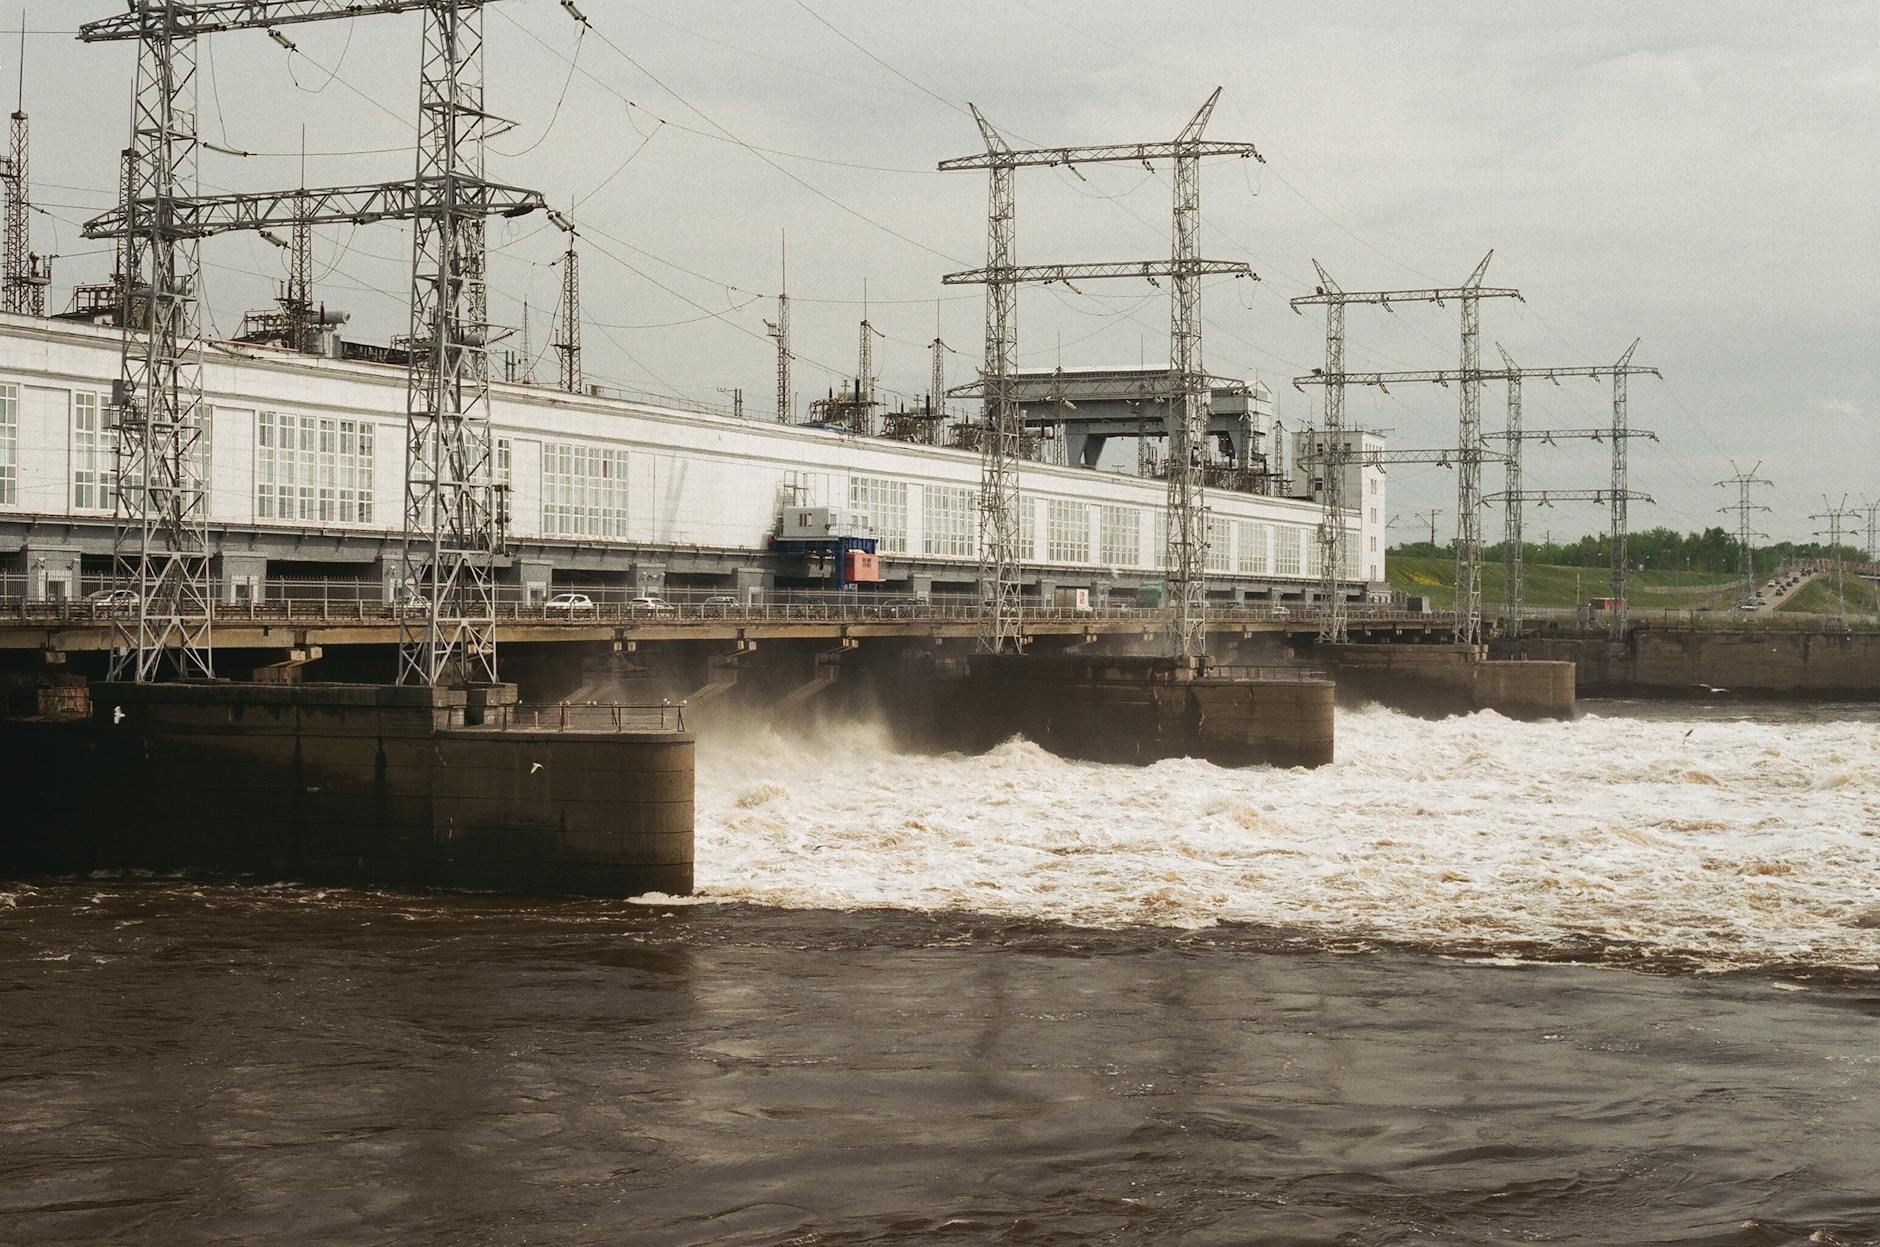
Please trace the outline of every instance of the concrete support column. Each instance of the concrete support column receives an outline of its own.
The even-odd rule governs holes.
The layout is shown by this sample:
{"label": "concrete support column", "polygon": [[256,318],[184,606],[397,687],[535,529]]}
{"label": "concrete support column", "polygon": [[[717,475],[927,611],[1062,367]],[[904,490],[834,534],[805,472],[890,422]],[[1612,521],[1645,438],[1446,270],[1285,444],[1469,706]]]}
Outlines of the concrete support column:
{"label": "concrete support column", "polygon": [[81,555],[77,548],[27,544],[21,552],[27,580],[26,595],[32,601],[71,600],[81,596]]}
{"label": "concrete support column", "polygon": [[532,558],[517,558],[512,563],[504,583],[513,585],[519,601],[525,605],[537,605],[546,600],[551,591],[553,564],[546,559]]}
{"label": "concrete support column", "polygon": [[765,594],[775,588],[775,573],[771,569],[755,567],[738,567],[734,573],[734,589],[740,602],[751,605],[761,602]]}
{"label": "concrete support column", "polygon": [[248,553],[224,553],[215,559],[215,574],[218,579],[217,598],[223,605],[265,600],[268,559],[263,555]]}
{"label": "concrete support column", "polygon": [[666,565],[657,563],[636,562],[630,567],[628,582],[630,588],[642,594],[655,595],[663,593],[665,587]]}

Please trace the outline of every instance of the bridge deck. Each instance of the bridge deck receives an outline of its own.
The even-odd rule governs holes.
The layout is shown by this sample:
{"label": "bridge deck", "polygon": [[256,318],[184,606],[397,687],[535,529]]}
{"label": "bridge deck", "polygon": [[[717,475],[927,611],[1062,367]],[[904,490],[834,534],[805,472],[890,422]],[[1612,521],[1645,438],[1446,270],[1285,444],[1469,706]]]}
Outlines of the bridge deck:
{"label": "bridge deck", "polygon": [[[969,638],[978,634],[979,611],[965,606],[785,605],[738,607],[677,606],[656,612],[603,604],[576,611],[551,611],[539,606],[505,606],[499,609],[499,639],[508,642],[686,641],[855,638]],[[225,649],[282,649],[308,646],[393,645],[399,641],[399,622],[390,608],[371,603],[278,602],[218,607],[214,627],[214,644]],[[113,619],[80,603],[16,603],[0,607],[0,650],[99,651],[110,648]],[[1162,610],[1109,607],[1096,609],[1042,608],[1024,613],[1022,631],[1029,636],[1155,635],[1163,626]],[[1209,610],[1206,622],[1211,633],[1315,635],[1320,627],[1317,610],[1247,606]],[[1349,624],[1357,632],[1445,632],[1454,626],[1447,615],[1353,608]]]}

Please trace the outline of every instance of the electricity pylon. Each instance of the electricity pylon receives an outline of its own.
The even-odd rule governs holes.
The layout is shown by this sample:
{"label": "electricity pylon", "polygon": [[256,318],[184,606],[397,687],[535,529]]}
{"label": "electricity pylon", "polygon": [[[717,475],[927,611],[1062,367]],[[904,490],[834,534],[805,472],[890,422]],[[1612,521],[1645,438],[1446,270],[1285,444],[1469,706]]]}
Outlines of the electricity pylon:
{"label": "electricity pylon", "polygon": [[[1516,288],[1487,288],[1480,284],[1493,254],[1491,249],[1460,287],[1350,292],[1340,289],[1315,260],[1320,283],[1313,294],[1290,300],[1294,310],[1317,304],[1327,307],[1327,350],[1325,367],[1295,381],[1295,385],[1316,384],[1325,386],[1325,431],[1323,441],[1323,503],[1320,533],[1323,612],[1320,639],[1337,643],[1347,639],[1347,611],[1342,583],[1346,531],[1342,485],[1343,468],[1355,453],[1343,425],[1343,388],[1350,383],[1379,385],[1410,381],[1459,382],[1461,396],[1457,447],[1452,451],[1458,471],[1458,536],[1454,640],[1463,645],[1481,641],[1481,465],[1488,456],[1480,428],[1480,386],[1487,377],[1501,375],[1482,371],[1479,358],[1479,301],[1487,297],[1522,297]],[[1397,303],[1431,302],[1441,305],[1453,298],[1461,310],[1460,365],[1457,369],[1354,373],[1344,371],[1344,307],[1349,304],[1374,304],[1388,308]]]}
{"label": "electricity pylon", "polygon": [[[122,371],[111,405],[119,432],[118,569],[138,594],[136,610],[116,625],[111,676],[136,680],[212,675],[211,596],[204,487],[198,460],[202,390],[198,320],[199,238],[230,231],[398,220],[414,222],[407,400],[405,506],[401,564],[399,682],[431,685],[496,681],[494,573],[501,529],[489,426],[484,221],[490,215],[518,216],[543,206],[541,195],[485,179],[482,141],[498,120],[483,108],[481,0],[210,0],[186,6],[171,0],[134,0],[128,12],[82,25],[80,40],[138,42],[129,180],[123,204],[85,224],[85,237],[126,239]],[[195,40],[210,33],[406,11],[424,12],[416,175],[409,181],[286,192],[201,195],[196,192]]]}
{"label": "electricity pylon", "polygon": [[[1522,417],[1523,380],[1530,377],[1549,379],[1557,385],[1562,377],[1617,377],[1619,369],[1658,376],[1657,370],[1629,364],[1629,357],[1614,365],[1520,368],[1505,349],[1496,344],[1506,366],[1502,376],[1507,386],[1507,423],[1503,432],[1487,434],[1488,439],[1505,442],[1504,489],[1488,500],[1501,502],[1504,510],[1504,626],[1511,637],[1521,634],[1524,553],[1523,518],[1527,502],[1547,504],[1565,499],[1563,491],[1525,491],[1522,475],[1524,442],[1533,441],[1552,444],[1562,440],[1587,439],[1621,444],[1625,438],[1641,436],[1657,439],[1651,432],[1617,427],[1524,429]],[[1616,508],[1626,500],[1650,500],[1641,494],[1618,495],[1625,488],[1622,476],[1618,491],[1587,491]]]}
{"label": "electricity pylon", "polygon": [[1823,497],[1823,511],[1810,515],[1808,519],[1825,523],[1826,527],[1815,530],[1813,535],[1827,538],[1830,604],[1823,621],[1830,628],[1846,629],[1848,623],[1845,594],[1844,562],[1840,549],[1846,523],[1858,512],[1848,506],[1845,494],[1838,505]]}
{"label": "electricity pylon", "polygon": [[1753,512],[1770,512],[1769,507],[1753,503],[1752,490],[1756,485],[1768,486],[1773,483],[1757,476],[1760,461],[1745,472],[1732,461],[1733,476],[1715,483],[1722,488],[1737,487],[1738,501],[1718,509],[1720,513],[1735,513],[1737,520],[1738,572],[1741,588],[1738,604],[1741,608],[1759,604],[1753,558],[1752,538],[1768,535],[1752,531],[1750,518]]}
{"label": "electricity pylon", "polygon": [[[987,169],[989,176],[987,263],[983,268],[944,276],[945,284],[983,284],[987,289],[984,363],[979,380],[954,392],[983,398],[981,521],[983,611],[980,642],[987,652],[1015,652],[1023,643],[1018,474],[1023,429],[1015,395],[1016,297],[1019,285],[1104,278],[1171,279],[1168,537],[1163,556],[1170,601],[1165,641],[1171,656],[1198,663],[1205,654],[1206,508],[1204,494],[1208,392],[1203,364],[1199,296],[1201,278],[1217,274],[1254,278],[1246,263],[1203,260],[1198,255],[1200,161],[1217,156],[1263,159],[1252,144],[1206,140],[1201,137],[1221,92],[1216,89],[1173,141],[1014,150],[974,106],[971,110],[987,150],[980,154],[940,162],[940,170]],[[1015,174],[1020,167],[1063,167],[1106,162],[1144,163],[1168,159],[1174,164],[1173,232],[1169,260],[1019,266],[1014,262]]]}

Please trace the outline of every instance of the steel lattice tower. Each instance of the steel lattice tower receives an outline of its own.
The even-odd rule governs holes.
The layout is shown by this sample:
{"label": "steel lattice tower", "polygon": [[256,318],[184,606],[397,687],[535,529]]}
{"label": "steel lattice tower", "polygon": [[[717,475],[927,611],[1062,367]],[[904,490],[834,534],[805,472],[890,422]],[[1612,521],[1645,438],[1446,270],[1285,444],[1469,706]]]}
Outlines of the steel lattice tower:
{"label": "steel lattice tower", "polygon": [[1824,495],[1822,512],[1811,514],[1808,519],[1826,524],[1825,528],[1815,530],[1814,536],[1826,538],[1828,545],[1829,592],[1831,599],[1830,608],[1824,617],[1827,627],[1845,629],[1848,625],[1845,591],[1845,562],[1840,551],[1846,524],[1857,512],[1848,506],[1845,494],[1839,504],[1831,503]]}
{"label": "steel lattice tower", "polygon": [[1768,512],[1771,508],[1755,504],[1752,499],[1753,488],[1758,485],[1769,486],[1773,482],[1757,477],[1760,461],[1745,473],[1732,461],[1733,476],[1715,483],[1722,488],[1737,487],[1738,502],[1719,508],[1720,513],[1735,513],[1737,519],[1738,573],[1742,586],[1738,606],[1750,606],[1758,603],[1752,541],[1753,537],[1767,535],[1752,531],[1750,516],[1756,512]]}
{"label": "steel lattice tower", "polygon": [[1010,146],[978,110],[969,105],[987,148],[988,200],[984,350],[981,374],[984,417],[981,433],[980,547],[981,647],[991,653],[1016,652],[1022,645],[1022,577],[1019,477],[1022,426],[1015,396],[1017,314],[1014,269],[1016,160]]}
{"label": "steel lattice tower", "polygon": [[781,244],[782,263],[780,289],[777,301],[777,320],[765,322],[767,333],[776,343],[776,423],[790,424],[792,416],[791,362],[793,358],[790,342],[790,310],[787,289],[787,240]]}
{"label": "steel lattice tower", "polygon": [[401,601],[398,683],[423,685],[484,684],[496,682],[494,566],[499,540],[490,424],[482,219],[466,215],[460,202],[465,180],[481,180],[483,141],[489,116],[484,107],[482,13],[443,2],[429,9],[424,24],[414,204],[405,506],[402,578],[426,605],[422,612]]}
{"label": "steel lattice tower", "polygon": [[[1193,661],[1203,657],[1205,587],[1206,519],[1203,494],[1207,385],[1202,360],[1198,303],[1200,278],[1216,274],[1254,277],[1244,263],[1200,259],[1195,253],[1199,220],[1199,163],[1205,156],[1261,157],[1252,144],[1203,140],[1202,132],[1221,92],[1218,87],[1173,141],[1013,150],[975,107],[971,109],[986,148],[982,154],[940,162],[940,170],[986,169],[989,175],[987,264],[981,269],[945,275],[944,284],[977,284],[986,286],[985,352],[980,381],[957,392],[976,394],[983,399],[981,519],[983,611],[980,644],[990,652],[1015,652],[1022,643],[1022,597],[1018,479],[1023,426],[1015,397],[1016,297],[1020,284],[1064,282],[1101,278],[1172,279],[1171,312],[1169,534],[1165,557],[1171,599],[1166,640],[1172,656]],[[1064,167],[1103,162],[1147,163],[1160,158],[1174,162],[1174,226],[1169,260],[1018,266],[1014,260],[1014,174],[1019,167]]]}
{"label": "steel lattice tower", "polygon": [[1197,661],[1205,655],[1206,572],[1208,517],[1204,493],[1209,393],[1203,358],[1199,306],[1201,265],[1198,247],[1200,139],[1221,92],[1218,87],[1175,139],[1173,159],[1173,224],[1171,248],[1170,449],[1167,472],[1168,548],[1164,555],[1171,606],[1168,628],[1171,655]]}
{"label": "steel lattice tower", "polygon": [[195,127],[196,60],[194,35],[184,31],[173,3],[140,3],[126,16],[138,44],[124,219],[125,267],[121,323],[124,327],[120,375],[110,408],[117,429],[114,550],[119,580],[135,585],[136,608],[115,620],[110,678],[142,682],[168,676],[212,677],[212,595],[204,494],[197,454],[201,430],[201,348],[196,295],[200,272],[197,236],[179,227],[177,200],[194,189],[197,142]]}
{"label": "steel lattice tower", "polygon": [[[1319,640],[1341,644],[1348,641],[1348,610],[1341,576],[1344,566],[1346,537],[1344,487],[1345,471],[1349,458],[1344,422],[1345,303],[1340,299],[1326,303],[1326,349],[1324,374],[1322,440],[1318,465],[1321,475],[1322,509],[1319,533],[1322,613]],[[1322,292],[1338,292],[1338,287],[1321,265],[1313,260]]]}
{"label": "steel lattice tower", "polygon": [[568,245],[562,260],[562,288],[559,315],[562,330],[560,339],[553,344],[560,358],[559,388],[572,393],[580,393],[585,385],[582,357],[581,301],[578,251],[575,244],[576,232],[568,228]]}
{"label": "steel lattice tower", "polygon": [[10,152],[0,166],[0,181],[4,181],[4,287],[0,292],[6,312],[40,317],[45,315],[47,289],[50,283],[50,263],[31,252],[29,152],[29,123],[23,100],[25,45],[24,17],[22,13],[18,104],[11,118]]}

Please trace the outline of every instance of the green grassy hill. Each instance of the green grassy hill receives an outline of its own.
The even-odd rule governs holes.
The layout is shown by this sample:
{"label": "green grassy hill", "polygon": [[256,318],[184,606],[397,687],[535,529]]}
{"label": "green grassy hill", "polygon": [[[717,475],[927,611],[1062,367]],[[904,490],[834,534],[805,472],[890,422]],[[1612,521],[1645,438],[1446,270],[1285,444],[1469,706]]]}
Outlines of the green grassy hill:
{"label": "green grassy hill", "polygon": [[[1776,610],[1782,612],[1825,614],[1831,610],[1832,600],[1831,587],[1825,575],[1810,582]],[[1867,582],[1856,577],[1849,576],[1843,586],[1844,613],[1859,614],[1874,612],[1874,591]]]}
{"label": "green grassy hill", "polygon": [[[1738,597],[1735,585],[1715,572],[1633,572],[1628,579],[1628,600],[1635,608],[1728,609]],[[1529,607],[1569,607],[1607,592],[1607,569],[1537,564],[1525,564],[1523,569],[1524,601]],[[1455,562],[1451,558],[1390,555],[1385,562],[1390,586],[1409,594],[1427,597],[1438,610],[1454,605]],[[1483,566],[1483,590],[1486,603],[1500,603],[1504,589],[1504,570],[1499,561],[1490,560]]]}

